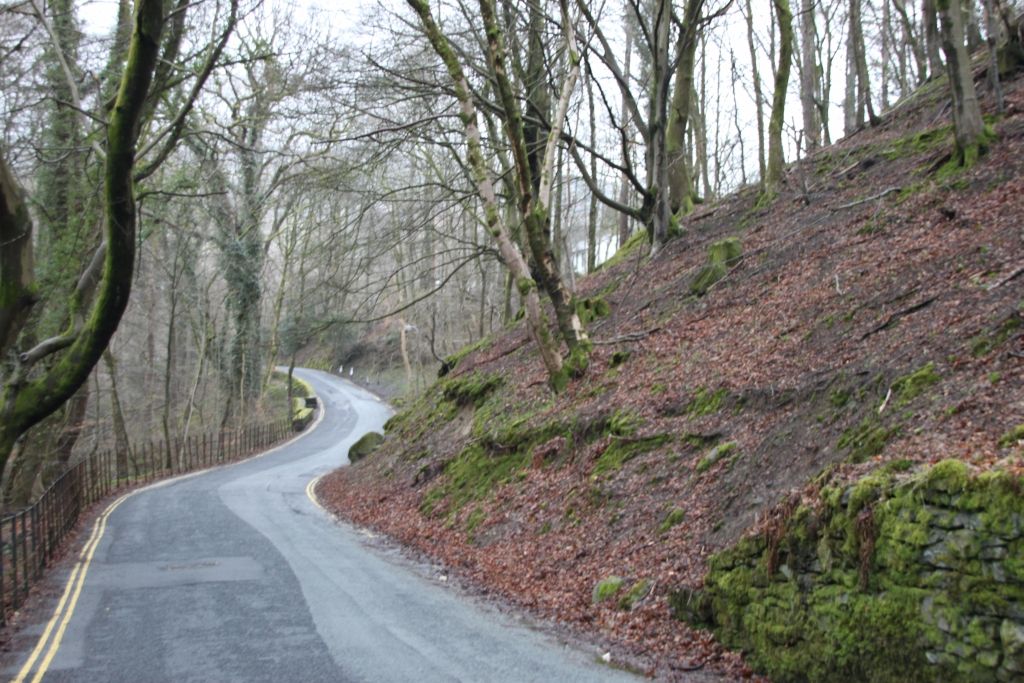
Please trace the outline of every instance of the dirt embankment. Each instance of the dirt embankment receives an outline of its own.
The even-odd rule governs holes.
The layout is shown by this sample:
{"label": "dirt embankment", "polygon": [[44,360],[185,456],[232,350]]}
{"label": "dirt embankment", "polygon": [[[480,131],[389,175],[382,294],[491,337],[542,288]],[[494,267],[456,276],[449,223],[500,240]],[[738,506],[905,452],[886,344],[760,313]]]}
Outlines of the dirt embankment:
{"label": "dirt embankment", "polygon": [[[959,172],[942,166],[953,142],[944,85],[933,83],[872,130],[862,131],[790,168],[783,193],[765,209],[756,208],[756,192],[750,189],[699,209],[684,221],[686,232],[650,261],[639,246],[579,285],[597,313],[610,312],[590,322],[595,345],[589,371],[561,396],[551,396],[522,324],[493,337],[461,359],[452,373],[392,421],[384,446],[361,462],[325,478],[318,493],[338,513],[442,561],[473,583],[521,607],[609,642],[613,657],[669,678],[701,674],[750,675],[740,656],[718,647],[711,635],[672,619],[666,597],[673,587],[700,585],[710,556],[757,526],[782,499],[813,482],[848,480],[896,459],[918,464],[958,457],[975,469],[997,467],[1020,473],[1020,445],[1006,434],[1024,422],[1024,233],[1024,95],[1020,81],[1007,85],[1007,115],[992,121],[999,138],[978,166]],[[743,256],[729,259],[711,288],[693,286],[713,245],[734,237]],[[603,601],[598,582],[620,576],[622,588]]]}

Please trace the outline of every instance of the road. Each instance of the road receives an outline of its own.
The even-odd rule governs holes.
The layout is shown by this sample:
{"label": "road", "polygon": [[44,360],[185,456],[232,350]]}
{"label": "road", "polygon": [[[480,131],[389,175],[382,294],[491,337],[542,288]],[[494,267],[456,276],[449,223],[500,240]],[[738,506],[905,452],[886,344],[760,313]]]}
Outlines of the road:
{"label": "road", "polygon": [[391,411],[374,396],[345,381],[313,370],[297,372],[315,387],[325,413],[305,435],[279,449],[244,462],[163,483],[129,495],[88,529],[79,572],[72,567],[76,554],[53,572],[51,604],[16,633],[1,664],[8,680],[104,682],[213,681],[575,681],[636,680],[635,676],[601,665],[594,653],[574,649],[521,621],[446,587],[435,572],[369,540],[366,533],[332,519],[308,494],[309,482],[345,462],[348,447],[367,430],[380,429]]}

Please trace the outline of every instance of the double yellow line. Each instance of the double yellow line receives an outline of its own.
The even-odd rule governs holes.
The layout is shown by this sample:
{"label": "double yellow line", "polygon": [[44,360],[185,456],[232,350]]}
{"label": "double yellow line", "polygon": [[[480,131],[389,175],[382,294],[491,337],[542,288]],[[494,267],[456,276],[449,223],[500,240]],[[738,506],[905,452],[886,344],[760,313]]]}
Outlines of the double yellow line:
{"label": "double yellow line", "polygon": [[[80,596],[93,557],[105,530],[108,518],[127,498],[141,491],[169,484],[187,477],[196,476],[206,471],[201,471],[157,483],[125,494],[109,505],[94,524],[91,535],[82,549],[55,610],[36,646],[17,675],[10,683],[24,683],[32,672],[33,666],[45,650],[39,665],[31,679],[31,683],[37,683],[42,680],[57,653]],[[285,447],[311,432],[323,420],[326,410],[322,407],[315,422],[300,435],[261,454],[266,455]],[[313,503],[323,509],[313,492],[320,476],[307,484],[306,494]]]}
{"label": "double yellow line", "polygon": [[47,624],[36,646],[12,683],[22,683],[27,680],[36,661],[43,655],[38,667],[31,679],[31,683],[39,683],[51,664],[58,650],[79,598],[95,552],[104,533],[108,518],[132,493],[122,496],[109,505],[94,524],[91,535],[81,551],[53,615]]}

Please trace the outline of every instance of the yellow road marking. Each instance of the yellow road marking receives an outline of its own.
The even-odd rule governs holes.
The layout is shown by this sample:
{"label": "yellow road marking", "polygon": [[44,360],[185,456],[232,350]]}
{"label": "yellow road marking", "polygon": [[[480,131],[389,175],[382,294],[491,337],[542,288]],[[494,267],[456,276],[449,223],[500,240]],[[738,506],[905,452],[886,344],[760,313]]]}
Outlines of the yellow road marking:
{"label": "yellow road marking", "polygon": [[135,492],[120,497],[107,508],[96,521],[89,539],[84,546],[69,578],[64,591],[52,617],[48,623],[36,646],[12,683],[22,683],[30,673],[33,665],[45,647],[56,624],[60,622],[50,646],[32,679],[33,683],[40,681],[50,665],[59,647],[82,590],[86,576],[96,550],[105,530],[107,519],[114,510]]}
{"label": "yellow road marking", "polygon": [[[203,473],[199,471],[153,484],[126,494],[111,503],[94,524],[90,537],[79,554],[79,561],[75,565],[56,608],[37,644],[18,674],[10,683],[24,683],[38,657],[45,647],[58,621],[60,622],[53,640],[32,679],[32,683],[41,681],[52,662],[59,648],[82,591],[87,573],[106,526],[107,520],[116,508],[128,498],[142,491],[167,485],[171,483]],[[325,407],[321,399],[319,414],[313,424],[302,433],[284,443],[260,454],[260,457],[282,449],[313,431],[324,419],[326,412]],[[314,489],[321,476],[309,481],[306,490],[307,497],[320,509],[326,511],[315,496]]]}
{"label": "yellow road marking", "polygon": [[325,475],[320,475],[311,480],[307,485],[306,490],[306,494],[310,501],[319,509],[330,514],[320,502],[316,495],[315,490],[316,486]]}

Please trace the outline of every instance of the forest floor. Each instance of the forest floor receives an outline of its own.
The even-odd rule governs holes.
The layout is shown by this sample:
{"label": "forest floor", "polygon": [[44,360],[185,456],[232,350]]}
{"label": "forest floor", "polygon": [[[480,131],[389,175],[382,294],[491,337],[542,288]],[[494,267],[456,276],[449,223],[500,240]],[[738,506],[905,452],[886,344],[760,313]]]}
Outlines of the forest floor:
{"label": "forest floor", "polygon": [[[578,284],[581,296],[607,300],[611,311],[588,326],[595,343],[588,373],[554,398],[521,323],[495,336],[461,359],[453,372],[392,422],[385,445],[367,459],[324,478],[317,493],[341,517],[385,534],[438,561],[480,590],[608,645],[613,660],[665,679],[685,679],[691,672],[737,678],[753,676],[740,655],[721,648],[710,634],[673,619],[666,598],[672,588],[701,585],[708,556],[753,532],[780,502],[820,481],[852,479],[893,460],[912,465],[957,457],[978,468],[1022,469],[1021,442],[1009,433],[1024,420],[1024,85],[1019,79],[1006,85],[1006,113],[989,119],[999,137],[978,165],[956,172],[944,165],[953,144],[946,84],[933,82],[885,116],[882,125],[856,133],[790,167],[782,194],[764,209],[752,187],[698,209],[683,221],[685,232],[650,260],[642,244]],[[734,236],[744,256],[702,297],[689,288],[712,243]],[[613,574],[640,588],[628,604],[594,600],[595,585]]]}

